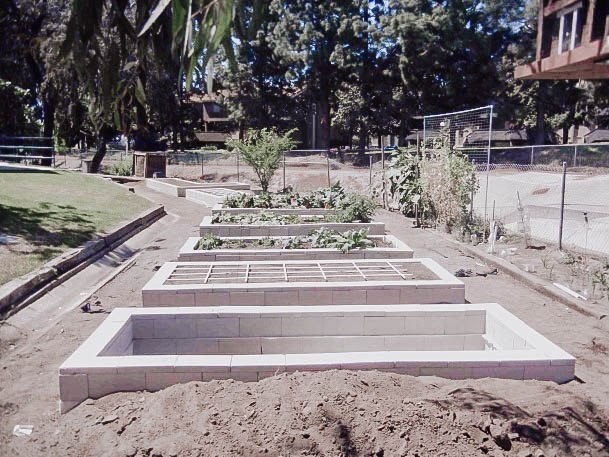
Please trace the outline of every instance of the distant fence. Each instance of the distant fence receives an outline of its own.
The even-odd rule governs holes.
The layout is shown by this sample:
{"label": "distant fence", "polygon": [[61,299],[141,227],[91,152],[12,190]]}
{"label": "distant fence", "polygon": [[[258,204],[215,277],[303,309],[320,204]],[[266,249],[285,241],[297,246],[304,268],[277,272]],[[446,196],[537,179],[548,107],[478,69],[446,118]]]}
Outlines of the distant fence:
{"label": "distant fence", "polygon": [[[505,165],[518,166],[522,169],[526,167],[536,167],[540,170],[544,167],[557,168],[561,169],[564,161],[571,168],[609,168],[609,143],[594,143],[588,144],[542,145],[536,145],[496,147],[490,147],[490,168],[500,168]],[[468,148],[464,152],[470,160],[480,164],[486,164],[488,159],[487,148]]]}
{"label": "distant fence", "polygon": [[[483,157],[467,156],[477,164],[476,169],[481,179],[488,181],[488,203],[490,219],[501,222],[507,231],[522,234],[526,239],[537,240],[609,257],[609,142],[595,144],[555,145],[491,148],[489,168],[486,153]],[[480,215],[484,213],[484,198],[480,189],[474,197],[473,211]]]}
{"label": "distant fence", "polygon": [[54,159],[55,151],[53,138],[49,137],[29,136],[0,136],[0,160],[11,162],[52,166],[54,165]]}

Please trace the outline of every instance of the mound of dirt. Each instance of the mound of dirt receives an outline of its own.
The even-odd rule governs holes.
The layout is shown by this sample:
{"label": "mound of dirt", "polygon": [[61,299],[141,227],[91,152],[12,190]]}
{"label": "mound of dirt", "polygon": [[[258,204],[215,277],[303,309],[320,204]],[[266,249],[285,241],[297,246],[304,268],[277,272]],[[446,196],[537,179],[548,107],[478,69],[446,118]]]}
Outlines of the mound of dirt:
{"label": "mound of dirt", "polygon": [[[282,374],[253,384],[231,381],[196,382],[173,386],[157,393],[126,393],[111,395],[96,401],[90,400],[60,418],[56,434],[40,443],[39,450],[55,455],[101,456],[202,456],[225,455],[268,456],[312,455],[317,456],[470,456],[482,455],[530,457],[551,456],[596,456],[609,454],[609,444],[605,438],[608,425],[594,406],[560,390],[561,386],[550,383],[541,383],[562,404],[551,406],[539,392],[540,382],[488,380],[488,389],[484,391],[473,388],[468,381],[452,381],[435,378],[416,378],[391,373],[331,371],[325,372]],[[519,399],[525,398],[526,407],[516,405],[491,392],[495,388],[500,392],[519,391]]]}

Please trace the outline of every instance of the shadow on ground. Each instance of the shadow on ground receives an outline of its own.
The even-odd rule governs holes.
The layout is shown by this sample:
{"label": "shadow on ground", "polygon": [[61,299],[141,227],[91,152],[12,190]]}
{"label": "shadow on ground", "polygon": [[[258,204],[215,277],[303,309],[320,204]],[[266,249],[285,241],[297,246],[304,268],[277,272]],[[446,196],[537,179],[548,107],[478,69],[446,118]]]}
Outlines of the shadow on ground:
{"label": "shadow on ground", "polygon": [[589,401],[583,401],[577,407],[569,406],[562,407],[555,410],[546,410],[542,415],[533,415],[524,409],[503,398],[495,396],[483,391],[471,388],[461,388],[450,392],[448,400],[439,402],[447,407],[456,404],[463,410],[471,412],[474,416],[481,417],[489,415],[509,424],[509,431],[518,433],[521,441],[542,446],[549,445],[554,449],[558,449],[567,455],[576,455],[577,449],[586,448],[595,449],[600,452],[609,452],[609,423],[601,414],[595,404]]}
{"label": "shadow on ground", "polygon": [[0,204],[0,232],[21,237],[25,241],[44,250],[49,247],[58,246],[77,247],[85,241],[91,239],[95,233],[95,227],[91,219],[86,215],[78,212],[78,208],[68,205],[59,205],[42,202],[35,208],[24,208]]}

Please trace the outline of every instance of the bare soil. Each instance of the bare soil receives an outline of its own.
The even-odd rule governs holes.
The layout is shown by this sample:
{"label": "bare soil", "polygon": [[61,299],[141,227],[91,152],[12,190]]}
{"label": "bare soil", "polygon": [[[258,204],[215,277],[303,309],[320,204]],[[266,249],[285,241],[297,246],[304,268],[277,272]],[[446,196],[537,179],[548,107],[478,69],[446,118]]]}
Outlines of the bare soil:
{"label": "bare soil", "polygon": [[[135,262],[96,292],[98,314],[84,313],[78,309],[61,309],[35,319],[19,318],[23,311],[0,326],[0,456],[208,456],[215,455],[278,456],[307,455],[324,456],[579,456],[609,456],[609,321],[584,316],[529,289],[502,274],[464,278],[468,302],[500,302],[507,309],[577,358],[576,374],[579,379],[563,385],[546,382],[491,379],[469,380],[448,380],[432,377],[413,377],[382,372],[340,371],[281,374],[256,383],[241,383],[228,380],[177,385],[159,392],[119,393],[83,403],[63,416],[58,413],[58,366],[89,336],[115,306],[141,307],[140,289],[162,263],[175,258],[180,245],[197,231],[198,221],[210,211],[186,201],[152,191],[137,183],[135,192],[165,204],[174,219],[171,223],[158,222],[148,229],[155,231],[154,242],[142,249]],[[489,269],[463,254],[446,237],[431,230],[411,229],[411,222],[398,214],[381,211],[376,219],[385,221],[390,233],[407,242],[420,257],[431,257],[454,273],[458,269]],[[34,428],[31,436],[18,437],[11,435],[15,424],[31,424]]]}
{"label": "bare soil", "polygon": [[[530,241],[528,247],[521,236],[505,236],[502,241],[497,241],[495,245],[495,254],[509,261],[517,267],[551,283],[558,283],[565,286],[587,298],[586,302],[593,306],[603,308],[609,311],[609,258],[600,257],[586,252],[566,249],[560,250],[554,244],[535,241]],[[479,245],[479,249],[485,249],[487,245]]]}

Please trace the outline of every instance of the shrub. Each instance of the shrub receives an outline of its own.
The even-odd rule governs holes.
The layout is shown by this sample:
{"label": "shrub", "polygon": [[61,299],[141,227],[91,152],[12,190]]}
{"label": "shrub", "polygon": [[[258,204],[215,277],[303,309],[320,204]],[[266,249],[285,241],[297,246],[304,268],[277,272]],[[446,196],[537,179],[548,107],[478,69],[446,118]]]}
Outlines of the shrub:
{"label": "shrub", "polygon": [[396,160],[391,166],[387,175],[389,179],[389,193],[398,203],[401,211],[408,216],[413,217],[417,208],[422,217],[436,224],[445,224],[449,227],[459,227],[466,230],[471,223],[469,212],[469,207],[472,193],[478,189],[478,182],[474,167],[463,154],[446,149],[433,151],[430,155],[426,155],[420,158],[405,149],[399,149],[396,153]]}
{"label": "shrub", "polygon": [[[388,192],[397,202],[400,211],[405,215],[409,217],[414,217],[417,213],[424,213],[428,211],[429,207],[428,202],[424,199],[423,190],[419,174],[419,158],[406,149],[399,148],[393,154],[392,165],[386,170],[386,177],[389,182]],[[376,192],[378,195],[379,191],[377,188]]]}
{"label": "shrub", "polygon": [[119,176],[132,176],[132,167],[133,165],[131,160],[123,160],[112,164],[109,168],[108,173],[112,175]]}
{"label": "shrub", "polygon": [[296,141],[292,139],[292,135],[295,129],[289,131],[285,134],[281,135],[272,130],[266,128],[249,132],[245,140],[241,141],[237,140],[230,140],[226,143],[230,150],[236,151],[246,163],[252,167],[258,179],[258,182],[264,193],[268,192],[269,185],[272,178],[279,166],[284,153],[292,149],[296,145]]}
{"label": "shrub", "polygon": [[364,223],[371,222],[376,210],[377,205],[373,200],[367,197],[356,194],[348,194],[347,198],[341,202],[340,208],[337,212],[333,219],[337,222],[347,223],[360,221]]}
{"label": "shrub", "polygon": [[472,193],[478,189],[478,183],[474,167],[464,155],[446,150],[436,150],[432,155],[423,159],[420,165],[421,186],[423,190],[424,197],[430,204],[431,215],[436,223],[445,223],[449,228],[454,226],[463,227],[467,225],[469,218],[469,208]]}

